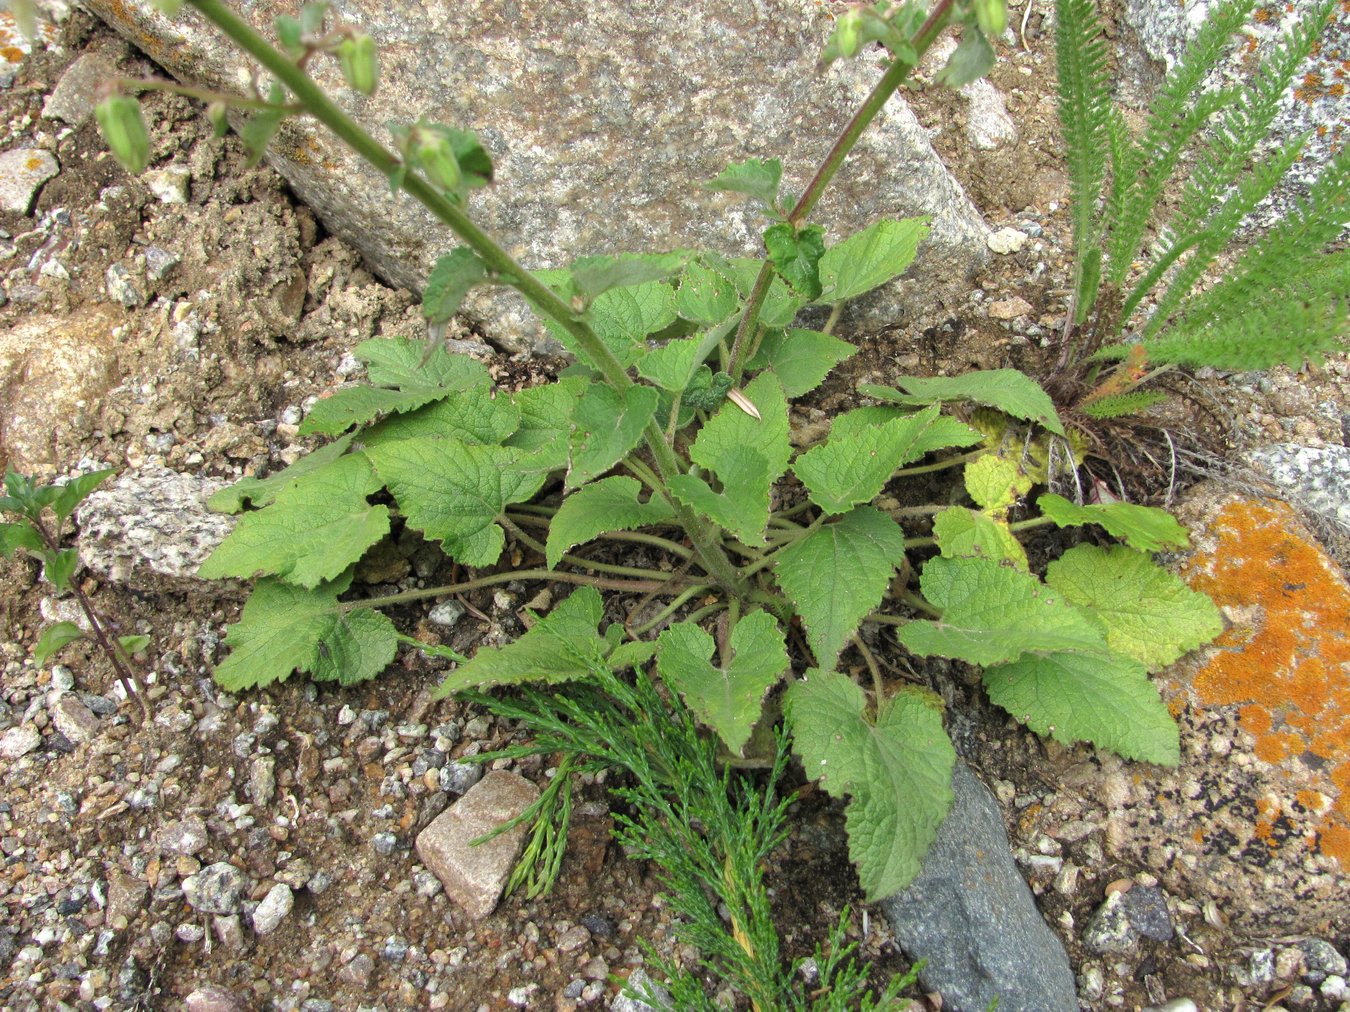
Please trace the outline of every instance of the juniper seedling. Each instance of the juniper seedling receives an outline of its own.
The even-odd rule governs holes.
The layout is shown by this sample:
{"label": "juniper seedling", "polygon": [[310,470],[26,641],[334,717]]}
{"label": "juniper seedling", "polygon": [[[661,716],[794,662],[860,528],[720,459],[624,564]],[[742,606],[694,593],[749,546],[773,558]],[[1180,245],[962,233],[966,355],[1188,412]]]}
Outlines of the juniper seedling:
{"label": "juniper seedling", "polygon": [[[1350,327],[1350,252],[1335,245],[1350,222],[1350,151],[1343,147],[1321,170],[1306,197],[1282,219],[1256,238],[1218,282],[1202,290],[1199,285],[1220,254],[1234,245],[1240,229],[1298,160],[1309,136],[1295,135],[1264,154],[1281,101],[1337,8],[1335,0],[1319,2],[1245,82],[1209,91],[1203,85],[1252,14],[1256,0],[1229,0],[1216,6],[1162,85],[1136,138],[1112,101],[1106,47],[1093,0],[1057,0],[1057,45],[1060,109],[1071,181],[1075,262],[1071,304],[1056,372],[1070,380],[1064,398],[1089,417],[1106,418],[1138,412],[1167,395],[1142,388],[1150,379],[1178,365],[1252,371],[1282,364],[1300,366],[1344,346]],[[1181,202],[1170,218],[1160,221],[1162,198],[1184,170]],[[1158,228],[1157,240],[1145,250],[1149,228]],[[1144,271],[1134,270],[1142,254]]]}
{"label": "juniper seedling", "polygon": [[[111,636],[75,577],[79,567],[78,548],[62,547],[65,525],[77,506],[114,472],[103,470],[81,475],[64,484],[41,485],[8,467],[4,476],[5,495],[0,496],[0,513],[17,518],[11,522],[0,523],[0,556],[11,558],[22,552],[41,562],[44,577],[59,594],[71,593],[81,609],[96,643],[107,657],[128,699],[137,698],[144,712],[146,706],[130,663],[130,655],[144,649],[150,640],[144,635]],[[85,635],[76,623],[60,620],[45,629],[34,648],[34,661],[40,666],[67,645]]]}
{"label": "juniper seedling", "polygon": [[[280,118],[303,108],[445,223],[462,243],[436,263],[423,296],[430,328],[444,326],[472,286],[509,284],[525,295],[578,364],[553,382],[512,393],[497,391],[481,363],[403,338],[359,344],[369,379],[317,403],[301,430],[336,440],[275,476],[245,479],[212,500],[214,508],[242,514],[235,531],[203,565],[202,575],[257,579],[215,678],[231,691],[268,685],[300,672],[346,685],[378,676],[408,639],[381,609],[518,580],[576,587],[514,643],[454,659],[442,693],[516,688],[527,730],[573,764],[620,762],[637,781],[632,838],[663,862],[676,893],[718,890],[719,859],[751,870],[780,831],[781,802],[754,799],[721,773],[709,780],[714,741],[724,764],[782,766],[778,717],[808,775],[847,804],[850,851],[869,899],[899,890],[912,879],[951,801],[952,751],[938,695],[921,685],[887,683],[866,638],[891,626],[908,652],[980,664],[991,696],[1027,725],[1065,742],[1090,741],[1136,759],[1175,764],[1178,731],[1147,675],[1220,631],[1214,606],[1155,564],[1152,552],[1185,545],[1186,534],[1166,512],[1123,504],[1083,506],[1042,494],[1038,514],[1024,519],[1023,501],[1074,448],[1049,396],[1029,377],[1008,369],[948,378],[905,377],[861,391],[881,403],[841,413],[816,445],[794,447],[789,409],[855,349],[829,332],[794,325],[805,307],[835,308],[902,274],[928,230],[924,220],[883,218],[834,244],[810,214],[857,139],[943,29],[959,24],[963,36],[942,77],[956,86],[987,71],[1003,6],[990,0],[861,4],[841,16],[823,53],[826,63],[880,42],[891,62],[797,200],[783,195],[777,159],[745,159],[706,184],[751,199],[766,219],[760,260],[694,250],[581,258],[563,269],[529,272],[471,221],[471,190],[492,180],[491,157],[470,133],[425,121],[392,129],[389,148],[350,119],[305,73],[304,62],[327,46],[321,13],[291,47],[274,48],[217,0],[189,0],[276,79],[242,136],[258,152]],[[639,754],[623,757],[573,700],[581,694],[602,711],[658,674],[668,720],[712,735],[646,785]],[[353,566],[399,519],[475,572],[457,584],[362,598],[350,595]],[[728,851],[701,867],[680,864],[689,811],[669,807],[697,790],[708,818],[767,829],[742,862]],[[1108,549],[1085,543],[1067,552],[1041,577],[1031,572],[1018,534],[1041,525],[1102,527],[1125,543]],[[542,871],[527,888],[547,886],[570,796],[562,786],[542,798],[530,851]],[[959,467],[965,491],[952,502],[903,508],[885,493],[912,477]],[[670,566],[650,570],[590,557],[595,540],[662,552]],[[745,949],[761,967],[740,976],[748,993],[772,994],[768,936]],[[840,670],[840,656],[855,648],[872,676],[864,686]],[[729,975],[742,957],[709,936],[705,952]],[[507,538],[539,564],[501,569]],[[374,80],[368,66],[349,83]],[[370,502],[383,489],[394,505]]]}

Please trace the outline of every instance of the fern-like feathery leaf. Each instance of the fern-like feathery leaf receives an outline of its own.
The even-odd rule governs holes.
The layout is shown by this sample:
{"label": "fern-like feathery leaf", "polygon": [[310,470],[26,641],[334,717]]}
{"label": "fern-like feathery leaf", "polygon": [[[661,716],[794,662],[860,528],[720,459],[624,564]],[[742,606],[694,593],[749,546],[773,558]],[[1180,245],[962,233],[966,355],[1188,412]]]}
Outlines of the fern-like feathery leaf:
{"label": "fern-like feathery leaf", "polygon": [[1266,369],[1280,363],[1296,367],[1344,347],[1350,336],[1350,249],[1326,256],[1316,269],[1267,292],[1261,300],[1250,300],[1238,311],[1212,318],[1196,329],[1181,326],[1170,330],[1164,338],[1145,341],[1150,361],[1160,364],[1207,365],[1221,369],[1244,370]]}
{"label": "fern-like feathery leaf", "polygon": [[1307,197],[1246,252],[1226,278],[1213,287],[1187,301],[1176,326],[1180,329],[1196,330],[1220,318],[1243,313],[1249,304],[1267,299],[1272,291],[1282,290],[1295,281],[1306,284],[1323,271],[1334,269],[1335,258],[1328,258],[1325,253],[1350,223],[1350,148],[1343,148],[1319,174]]}
{"label": "fern-like feathery leaf", "polygon": [[1122,286],[1131,263],[1140,249],[1145,228],[1153,216],[1163,190],[1174,173],[1180,157],[1216,112],[1236,96],[1230,91],[1202,95],[1199,88],[1224,54],[1231,38],[1246,21],[1256,0],[1233,0],[1213,11],[1165,80],[1153,102],[1144,133],[1124,157],[1113,159],[1113,183],[1106,210],[1106,227],[1110,232],[1108,282]]}
{"label": "fern-like feathery leaf", "polygon": [[1058,70],[1059,112],[1066,146],[1072,199],[1074,244],[1076,256],[1074,286],[1077,321],[1082,322],[1093,304],[1099,272],[1090,270],[1089,256],[1100,258],[1100,225],[1097,205],[1104,184],[1110,141],[1109,125],[1111,114],[1106,42],[1092,0],[1057,0],[1056,54]]}
{"label": "fern-like feathery leaf", "polygon": [[1283,97],[1289,89],[1300,66],[1311,53],[1336,6],[1337,0],[1323,0],[1293,30],[1278,48],[1263,61],[1237,101],[1225,110],[1209,144],[1196,165],[1171,228],[1178,234],[1190,233],[1203,228],[1215,204],[1220,201],[1238,179],[1262,141],[1268,138]]}
{"label": "fern-like feathery leaf", "polygon": [[1107,396],[1079,405],[1079,410],[1086,416],[1096,419],[1111,419],[1131,415],[1140,414],[1152,406],[1170,399],[1170,394],[1160,391],[1132,391],[1125,393]]}
{"label": "fern-like feathery leaf", "polygon": [[1146,277],[1133,289],[1124,306],[1121,320],[1127,320],[1145,294],[1161,276],[1158,267],[1178,259],[1177,250],[1190,254],[1174,274],[1143,329],[1145,341],[1155,337],[1180,309],[1215,258],[1232,240],[1243,220],[1271,193],[1297,161],[1307,138],[1306,134],[1289,139],[1271,158],[1258,162],[1214,212],[1207,223],[1193,234],[1176,241],[1178,245],[1168,250]]}

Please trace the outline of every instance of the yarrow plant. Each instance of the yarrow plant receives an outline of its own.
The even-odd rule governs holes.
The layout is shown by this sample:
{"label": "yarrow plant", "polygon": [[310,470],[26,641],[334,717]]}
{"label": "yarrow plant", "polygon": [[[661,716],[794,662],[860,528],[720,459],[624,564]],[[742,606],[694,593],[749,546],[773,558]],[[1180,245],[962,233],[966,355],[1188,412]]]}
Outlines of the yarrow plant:
{"label": "yarrow plant", "polygon": [[[313,56],[335,56],[351,88],[367,94],[378,82],[377,50],[358,30],[327,27],[322,4],[279,22],[273,46],[219,0],[189,0],[273,78],[264,96],[198,95],[251,114],[240,134],[256,157],[285,116],[311,115],[443,222],[460,243],[437,262],[422,296],[428,327],[441,330],[473,287],[504,284],[522,293],[577,363],[551,382],[513,392],[497,391],[485,366],[438,343],[374,339],[356,347],[368,380],[315,403],[300,431],[333,440],[276,475],[243,479],[211,502],[241,519],[201,574],[256,580],[215,676],[230,691],[264,687],[299,673],[346,686],[379,676],[404,645],[453,663],[441,686],[521,722],[529,738],[499,755],[563,755],[561,771],[526,817],[533,827],[518,883],[533,893],[548,887],[559,864],[575,773],[616,766],[632,776],[618,792],[637,812],[619,830],[637,853],[657,859],[709,967],[733,979],[758,1007],[840,1007],[862,994],[858,976],[840,956],[834,996],[807,1000],[783,972],[763,886],[763,860],[782,837],[787,802],[774,792],[789,750],[829,795],[845,800],[850,853],[869,900],[909,884],[950,805],[954,756],[939,695],[910,679],[887,679],[873,648],[880,633],[917,658],[944,658],[979,666],[989,698],[1038,733],[1169,766],[1179,761],[1178,728],[1148,677],[1221,631],[1215,606],[1156,563],[1157,553],[1186,547],[1187,534],[1166,511],[1120,502],[1082,504],[1045,491],[1053,466],[1074,468],[1081,454],[1045,389],[1011,368],[951,377],[900,376],[859,391],[872,402],[837,415],[822,438],[794,438],[790,410],[856,350],[831,332],[796,325],[807,308],[835,309],[904,273],[929,229],[924,219],[884,218],[833,244],[811,214],[860,134],[945,29],[962,35],[939,80],[956,87],[987,72],[1006,19],[1001,0],[858,4],[840,15],[821,57],[826,64],[880,44],[889,65],[799,197],[784,194],[777,159],[738,161],[705,185],[744,196],[763,214],[763,256],[749,260],[702,250],[583,257],[560,269],[529,271],[471,221],[471,192],[492,182],[492,157],[470,131],[425,121],[391,127],[385,144],[354,121],[305,72]],[[1138,340],[1153,363],[1213,360],[1222,345],[1287,294],[1327,325],[1280,358],[1325,350],[1345,312],[1325,305],[1345,258],[1314,259],[1311,249],[1329,240],[1327,207],[1343,206],[1345,156],[1338,156],[1303,209],[1273,231],[1273,248],[1311,268],[1303,282],[1262,249],[1243,259],[1231,283],[1185,298],[1271,180],[1266,168],[1231,195],[1223,181],[1248,155],[1286,65],[1312,44],[1312,21],[1246,92],[1198,98],[1198,70],[1240,21],[1241,2],[1228,6],[1170,78],[1142,140],[1130,141],[1104,93],[1104,57],[1089,0],[1060,0],[1060,76],[1074,185],[1077,261],[1069,335],[1080,361],[1118,342],[1153,281],[1177,272]],[[514,642],[470,656],[404,635],[384,610],[519,580],[573,589]],[[354,566],[399,525],[418,531],[470,572],[457,583],[369,598],[352,592]],[[1129,294],[1118,297],[1166,179],[1210,115],[1225,116],[1159,260]],[[121,82],[99,112],[110,146],[130,169],[144,168],[149,144],[132,93],[168,82]],[[1093,531],[1034,571],[1021,536],[1045,527]],[[901,506],[894,493],[946,469],[961,483],[956,494],[935,505]],[[643,568],[614,561],[612,548],[636,544],[662,562]],[[758,793],[735,767],[758,765],[773,771]],[[701,989],[669,968],[690,1007],[702,1007]],[[1095,208],[1107,154],[1115,167],[1104,206]],[[1078,406],[1107,416],[1106,395],[1088,394]],[[840,660],[849,651],[868,676],[856,681]],[[1252,310],[1245,323],[1224,316],[1236,304]],[[503,564],[509,541],[523,564]]]}
{"label": "yarrow plant", "polygon": [[[1168,395],[1145,387],[1152,379],[1178,366],[1207,366],[1228,370],[1266,369],[1278,364],[1298,367],[1344,347],[1350,332],[1350,250],[1336,245],[1350,226],[1350,148],[1343,147],[1321,168],[1306,194],[1287,215],[1256,237],[1217,282],[1203,286],[1207,273],[1301,157],[1310,135],[1272,139],[1272,127],[1283,100],[1337,8],[1336,0],[1317,2],[1245,81],[1207,90],[1205,83],[1251,19],[1257,0],[1228,0],[1215,6],[1157,93],[1142,131],[1133,137],[1112,98],[1106,45],[1093,0],[1057,0],[1057,48],[1060,112],[1071,182],[1075,257],[1072,298],[1056,370],[1064,400],[1092,419],[1138,413]],[[1160,215],[1164,197],[1184,171],[1180,203],[1168,218]]]}

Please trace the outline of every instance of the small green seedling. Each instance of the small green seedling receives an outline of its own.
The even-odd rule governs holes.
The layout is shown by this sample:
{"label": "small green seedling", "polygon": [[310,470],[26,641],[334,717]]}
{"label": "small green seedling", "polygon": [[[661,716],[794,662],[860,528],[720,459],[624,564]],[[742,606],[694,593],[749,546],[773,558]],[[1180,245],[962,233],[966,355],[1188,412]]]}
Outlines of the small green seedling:
{"label": "small green seedling", "polygon": [[[11,522],[0,523],[0,556],[13,559],[21,552],[41,562],[44,577],[59,594],[72,593],[83,613],[93,637],[107,657],[128,698],[137,698],[145,707],[128,657],[145,649],[150,639],[142,634],[110,638],[86,594],[74,578],[79,568],[78,548],[62,546],[65,525],[77,506],[114,472],[106,469],[76,477],[65,484],[40,485],[8,468],[4,476],[5,495],[0,496],[0,513],[17,518]],[[65,646],[86,634],[75,622],[59,621],[45,629],[34,648],[34,661],[41,667]]]}

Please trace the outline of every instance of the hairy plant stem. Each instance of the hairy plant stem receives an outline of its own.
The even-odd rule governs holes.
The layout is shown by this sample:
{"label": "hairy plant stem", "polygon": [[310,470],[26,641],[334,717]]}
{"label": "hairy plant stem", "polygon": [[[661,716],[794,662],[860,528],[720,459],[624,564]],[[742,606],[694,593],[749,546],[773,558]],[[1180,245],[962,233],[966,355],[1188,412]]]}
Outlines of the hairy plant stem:
{"label": "hairy plant stem", "polygon": [[[596,540],[606,540],[642,544],[659,549],[687,561],[691,558],[693,553],[686,547],[666,538],[638,531],[614,531],[598,535]],[[507,514],[515,523],[548,527],[548,520],[536,510],[532,510],[530,515],[520,515],[513,512],[522,507],[515,504]],[[550,515],[556,511],[549,510]]]}
{"label": "hairy plant stem", "polygon": [[304,107],[297,103],[279,107],[263,98],[252,98],[196,87],[158,78],[125,78],[114,81],[111,87],[117,91],[132,92],[159,91],[193,99],[207,103],[220,103],[235,108],[261,111],[266,110],[275,111],[279,108],[290,114],[304,112]]}
{"label": "hairy plant stem", "polygon": [[641,625],[628,630],[630,636],[634,639],[638,639],[667,620],[692,599],[706,592],[711,588],[706,584],[698,584],[684,590],[667,604],[655,617]]}
{"label": "hairy plant stem", "polygon": [[[129,700],[134,698],[139,705],[144,717],[149,717],[150,713],[148,705],[140,689],[139,681],[134,673],[123,660],[121,648],[108,637],[91,603],[72,573],[68,585],[88,623],[97,643],[113,667],[115,675]],[[61,551],[58,540],[38,516],[29,516],[29,521],[49,551],[55,555]]]}
{"label": "hairy plant stem", "polygon": [[[954,0],[940,0],[910,41],[916,55],[916,62],[912,64],[896,58],[841,132],[786,219],[796,230],[806,221],[835,175],[863,133],[922,58],[949,21]],[[766,259],[756,280],[733,342],[729,372],[735,385],[739,385],[752,337],[756,331],[759,313],[767,296],[774,272],[773,264]]]}
{"label": "hairy plant stem", "polygon": [[[584,559],[569,553],[564,553],[561,557],[561,561],[578,567],[596,572],[619,576],[635,577],[640,579],[649,577],[653,571],[649,569],[610,564]],[[548,556],[545,544],[532,537],[524,531],[506,515],[502,514],[496,518],[515,538],[540,555]]]}
{"label": "hairy plant stem", "polygon": [[510,570],[452,584],[406,591],[376,597],[340,602],[335,609],[342,614],[361,608],[383,608],[438,597],[447,596],[518,580],[534,580],[569,583],[622,592],[641,593],[670,593],[684,590],[690,585],[670,578],[656,578],[645,580],[625,580],[543,569]]}
{"label": "hairy plant stem", "polygon": [[960,465],[984,456],[987,451],[983,450],[976,450],[945,459],[931,464],[912,467],[900,468],[893,472],[888,482],[898,477],[904,477],[933,472]]}
{"label": "hairy plant stem", "polygon": [[[463,208],[416,172],[407,172],[402,186],[478,255],[492,274],[524,295],[535,308],[563,328],[609,384],[621,393],[635,384],[620,362],[573,308],[516,261],[500,245],[474,223]],[[306,72],[264,39],[221,0],[187,0],[191,5],[284,85],[314,117],[358,155],[387,177],[403,166],[401,159],[340,109]],[[740,596],[747,587],[726,555],[715,529],[694,511],[667,494],[680,523],[693,542],[706,571],[725,591]],[[670,478],[682,472],[680,462],[661,427],[653,420],[644,428],[644,436],[657,466],[664,495]]]}

